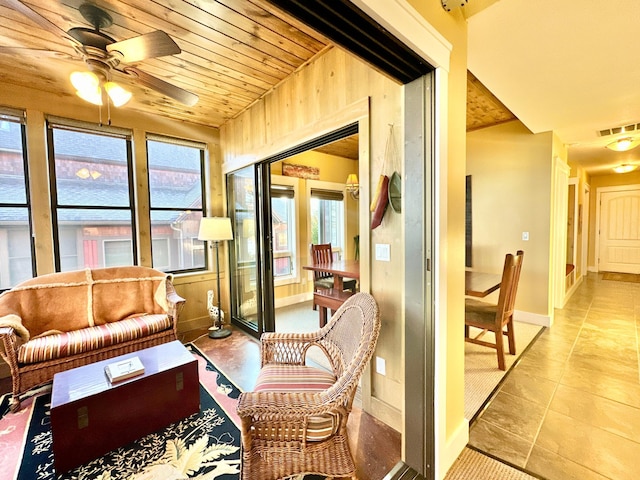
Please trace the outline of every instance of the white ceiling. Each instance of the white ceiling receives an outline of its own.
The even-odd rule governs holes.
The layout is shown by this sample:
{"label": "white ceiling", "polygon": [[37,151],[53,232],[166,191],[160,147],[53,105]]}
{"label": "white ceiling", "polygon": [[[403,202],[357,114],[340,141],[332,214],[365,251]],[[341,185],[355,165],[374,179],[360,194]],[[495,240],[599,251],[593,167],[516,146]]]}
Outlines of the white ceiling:
{"label": "white ceiling", "polygon": [[603,146],[627,134],[600,137],[599,131],[608,128],[640,123],[640,32],[640,0],[499,0],[468,19],[469,30],[468,65],[470,71],[534,133],[554,131],[569,148],[569,161],[581,163],[591,175],[610,174],[612,166],[622,163],[640,163],[640,147],[625,153],[611,151]]}

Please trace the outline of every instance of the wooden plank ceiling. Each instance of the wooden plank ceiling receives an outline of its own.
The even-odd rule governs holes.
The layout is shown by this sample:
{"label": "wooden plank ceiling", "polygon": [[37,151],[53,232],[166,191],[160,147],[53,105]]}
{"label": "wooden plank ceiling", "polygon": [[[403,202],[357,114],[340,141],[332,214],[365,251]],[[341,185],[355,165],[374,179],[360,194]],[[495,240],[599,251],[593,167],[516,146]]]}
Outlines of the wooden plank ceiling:
{"label": "wooden plank ceiling", "polygon": [[[277,9],[266,0],[89,0],[112,16],[113,24],[103,31],[117,41],[158,30],[166,31],[183,51],[176,55],[144,60],[130,65],[199,96],[199,100],[195,106],[186,106],[151,89],[137,84],[133,78],[117,72],[113,72],[114,79],[133,92],[133,100],[123,107],[191,123],[215,127],[236,116],[292,73],[331,45],[327,39],[299,21]],[[69,79],[71,71],[86,69],[82,59],[67,40],[39,26],[23,14],[7,6],[7,0],[0,0],[0,82],[22,85],[63,96],[76,97]],[[467,129],[472,130],[509,121],[516,117],[469,72],[468,80]],[[66,32],[73,27],[91,27],[79,12],[79,7],[88,0],[22,0],[26,5]],[[328,147],[348,158],[357,158],[357,135],[347,145],[340,143]],[[9,51],[1,47],[19,47]]]}
{"label": "wooden plank ceiling", "polygon": [[[193,107],[185,106],[150,89],[136,84],[132,77],[114,71],[112,78],[133,92],[133,100],[124,107],[202,125],[218,127],[250,105],[328,45],[327,40],[313,30],[281,12],[264,0],[90,0],[113,17],[113,24],[103,31],[118,41],[156,30],[165,31],[183,51],[176,55],[144,60],[130,65],[199,96],[199,102]],[[0,81],[34,88],[62,95],[75,96],[75,90],[68,80],[71,71],[84,69],[83,61],[68,41],[40,27],[21,13],[7,6],[5,0],[0,0],[0,46],[27,48],[27,50],[0,51]],[[66,32],[73,27],[91,27],[78,10],[84,0],[23,0],[25,4]],[[30,49],[41,49],[47,51],[38,53]]]}

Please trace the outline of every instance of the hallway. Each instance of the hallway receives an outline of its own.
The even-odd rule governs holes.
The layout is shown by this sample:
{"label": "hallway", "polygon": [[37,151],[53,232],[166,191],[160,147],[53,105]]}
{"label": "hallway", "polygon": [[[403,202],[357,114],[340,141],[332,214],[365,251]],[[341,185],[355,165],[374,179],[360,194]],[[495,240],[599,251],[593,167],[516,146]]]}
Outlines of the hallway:
{"label": "hallway", "polygon": [[511,372],[492,400],[471,427],[469,444],[476,449],[496,457],[535,475],[550,480],[633,480],[640,478],[640,393],[638,336],[640,332],[640,283],[603,280],[601,274],[590,273],[563,309],[557,310],[553,327],[546,329]]}

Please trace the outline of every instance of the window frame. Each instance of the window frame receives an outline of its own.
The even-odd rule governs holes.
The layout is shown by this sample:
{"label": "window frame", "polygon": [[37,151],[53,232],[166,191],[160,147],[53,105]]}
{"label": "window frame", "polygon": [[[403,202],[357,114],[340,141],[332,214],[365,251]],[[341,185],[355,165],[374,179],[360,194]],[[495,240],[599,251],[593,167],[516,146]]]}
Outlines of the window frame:
{"label": "window frame", "polygon": [[[138,245],[137,218],[135,195],[135,178],[133,160],[132,134],[130,130],[115,127],[99,125],[63,118],[48,116],[46,120],[46,130],[47,152],[50,184],[51,216],[55,272],[61,272],[60,225],[58,219],[58,210],[111,210],[128,211],[130,215],[131,236],[133,265],[139,265]],[[125,142],[128,188],[127,186],[129,206],[68,205],[59,203],[58,198],[56,170],[56,154],[54,146],[54,131],[57,129],[121,139]]]}
{"label": "window frame", "polygon": [[[301,227],[300,216],[300,196],[299,191],[300,179],[276,174],[271,174],[270,183],[271,190],[270,195],[270,202],[274,201],[272,192],[279,186],[284,187],[293,191],[292,206],[291,216],[296,225],[288,226],[292,248],[288,251],[292,259],[291,266],[293,273],[288,275],[277,276],[273,275],[274,286],[279,286],[298,283],[300,282],[300,273],[302,260],[299,245],[300,237],[299,232]],[[273,260],[283,257],[283,252],[277,252],[273,249]],[[272,233],[275,238],[275,232]],[[275,268],[275,264],[272,268]]]}
{"label": "window frame", "polygon": [[[23,177],[25,197],[25,203],[20,203],[14,202],[0,203],[0,207],[5,208],[26,208],[27,214],[27,223],[30,246],[29,246],[31,258],[31,274],[33,279],[37,274],[36,251],[33,224],[31,197],[31,193],[27,145],[26,118],[26,112],[21,110],[16,110],[2,107],[0,110],[0,122],[9,122],[18,124],[20,127],[20,141],[22,153]],[[0,288],[0,294],[16,285],[9,282],[10,287]],[[6,271],[10,272],[9,267]]]}

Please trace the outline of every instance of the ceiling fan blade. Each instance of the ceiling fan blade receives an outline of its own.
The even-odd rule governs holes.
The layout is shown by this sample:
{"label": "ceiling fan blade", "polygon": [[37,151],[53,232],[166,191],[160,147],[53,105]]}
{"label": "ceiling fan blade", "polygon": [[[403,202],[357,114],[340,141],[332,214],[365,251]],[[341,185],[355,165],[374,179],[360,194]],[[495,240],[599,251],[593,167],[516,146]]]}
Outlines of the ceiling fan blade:
{"label": "ceiling fan blade", "polygon": [[138,83],[152,89],[177,101],[188,106],[193,106],[198,102],[199,98],[197,95],[183,89],[133,67],[124,67],[123,71],[128,74],[137,78]]}
{"label": "ceiling fan blade", "polygon": [[151,58],[161,57],[168,55],[179,54],[181,49],[170,36],[163,31],[158,30],[152,32],[121,41],[110,44],[106,47],[109,52],[117,51],[123,54],[123,63],[132,63]]}
{"label": "ceiling fan blade", "polygon": [[41,15],[19,0],[0,0],[0,3],[7,5],[8,7],[21,13],[45,30],[70,42],[75,46],[82,46],[76,39],[72,37],[65,31]]}

